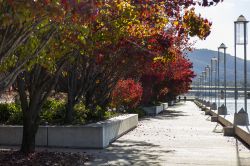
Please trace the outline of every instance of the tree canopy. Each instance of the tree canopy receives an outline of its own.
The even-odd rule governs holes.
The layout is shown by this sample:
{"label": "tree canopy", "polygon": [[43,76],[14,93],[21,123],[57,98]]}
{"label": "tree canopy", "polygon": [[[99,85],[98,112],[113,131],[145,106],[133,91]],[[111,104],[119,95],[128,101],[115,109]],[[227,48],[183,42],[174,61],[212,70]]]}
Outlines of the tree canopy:
{"label": "tree canopy", "polygon": [[[2,92],[13,84],[19,93],[24,119],[23,141],[21,150],[26,153],[34,151],[35,145],[35,136],[39,123],[39,115],[42,105],[52,93],[67,93],[67,98],[65,122],[71,123],[75,105],[82,101],[86,107],[94,112],[102,111],[113,105],[117,107],[122,105],[133,108],[140,104],[148,104],[153,101],[171,99],[180,94],[187,92],[194,76],[192,69],[192,63],[185,58],[185,52],[193,48],[189,38],[195,36],[203,40],[210,34],[211,22],[195,12],[196,5],[207,7],[215,5],[223,0],[216,0],[138,0],[17,0],[0,0],[0,92]],[[124,93],[129,90],[129,96]]]}

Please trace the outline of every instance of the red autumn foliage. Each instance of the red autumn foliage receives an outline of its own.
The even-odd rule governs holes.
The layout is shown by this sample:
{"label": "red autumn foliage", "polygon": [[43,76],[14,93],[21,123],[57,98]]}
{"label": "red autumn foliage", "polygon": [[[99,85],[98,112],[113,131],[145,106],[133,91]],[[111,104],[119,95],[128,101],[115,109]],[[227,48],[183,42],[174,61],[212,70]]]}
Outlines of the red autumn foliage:
{"label": "red autumn foliage", "polygon": [[[146,70],[144,74],[141,78],[141,80],[144,92],[143,95],[142,99],[142,103],[145,105],[151,104],[151,102],[154,102],[159,101],[160,94],[161,94],[165,91],[166,93],[168,90],[163,88],[165,88],[164,85],[162,85],[165,79],[166,75],[165,67],[164,63],[163,63],[159,61],[155,61],[157,62],[152,62],[149,68],[147,69]],[[162,88],[164,91],[161,91]]]}
{"label": "red autumn foliage", "polygon": [[142,77],[141,80],[143,86],[144,94],[143,92],[142,102],[144,105],[153,104],[149,102],[165,101],[168,100],[172,100],[177,96],[181,94],[186,93],[189,89],[192,82],[192,78],[195,76],[193,71],[192,70],[192,63],[183,56],[177,54],[177,55],[174,60],[164,62],[160,61],[156,61],[152,63],[150,69],[148,69]]}
{"label": "red autumn foliage", "polygon": [[169,89],[169,91],[167,95],[167,98],[170,100],[174,99],[177,96],[181,94],[187,93],[190,88],[190,84],[192,83],[192,78],[196,77],[195,76],[194,72],[192,70],[192,64],[189,60],[182,56],[179,56],[178,58],[173,61],[169,64],[169,70],[167,74],[167,78],[166,85]]}
{"label": "red autumn foliage", "polygon": [[128,79],[124,80],[119,80],[112,94],[112,103],[115,107],[124,106],[127,108],[135,108],[140,103],[143,91],[142,87],[140,83],[135,81],[132,79]]}

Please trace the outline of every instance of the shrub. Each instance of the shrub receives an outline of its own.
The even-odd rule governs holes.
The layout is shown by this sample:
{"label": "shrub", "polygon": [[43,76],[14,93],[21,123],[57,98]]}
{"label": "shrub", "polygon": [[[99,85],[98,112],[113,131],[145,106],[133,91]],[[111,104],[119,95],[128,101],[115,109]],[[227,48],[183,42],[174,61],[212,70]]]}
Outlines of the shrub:
{"label": "shrub", "polygon": [[21,109],[21,105],[17,103],[11,103],[13,104],[9,104],[10,116],[7,122],[7,124],[16,124],[20,125],[23,124],[23,114]]}
{"label": "shrub", "polygon": [[64,119],[66,111],[65,106],[65,102],[61,100],[52,99],[48,99],[44,104],[42,108],[42,110],[40,114],[41,122],[41,124],[45,124],[47,121],[50,124],[62,124],[64,123]]}
{"label": "shrub", "polygon": [[0,104],[0,116],[1,114],[0,119],[0,123],[4,123],[9,119],[10,115],[10,111],[8,109],[8,104],[4,103],[5,104]]}
{"label": "shrub", "polygon": [[104,117],[104,119],[109,119],[119,115],[121,114],[113,111],[106,111]]}
{"label": "shrub", "polygon": [[23,117],[20,104],[14,103],[2,103],[4,104],[0,104],[0,123],[9,124],[22,124],[23,118]]}
{"label": "shrub", "polygon": [[89,122],[94,122],[102,120],[104,120],[105,114],[106,111],[102,108],[100,106],[96,106],[96,108],[92,110],[88,110],[87,113],[86,121],[87,120]]}
{"label": "shrub", "polygon": [[119,80],[112,94],[112,105],[115,107],[119,107],[123,106],[126,108],[130,108],[128,109],[134,108],[140,103],[142,95],[143,90],[141,84],[138,82],[136,82],[132,79],[129,79],[125,80]]}
{"label": "shrub", "polygon": [[86,122],[87,114],[89,111],[82,102],[79,103],[74,106],[74,118],[72,123],[75,124],[85,124]]}
{"label": "shrub", "polygon": [[136,109],[132,109],[128,110],[128,113],[138,114],[138,117],[141,118],[145,116],[146,114],[142,108],[134,108]]}
{"label": "shrub", "polygon": [[[40,114],[40,124],[44,125],[47,121],[49,125],[63,125],[65,121],[65,117],[66,113],[65,105],[66,103],[64,101],[56,99],[48,99],[44,104],[42,108],[42,110]],[[84,104],[81,102],[77,104],[76,104],[74,108],[73,120],[72,124],[76,124],[81,125],[92,122],[95,122],[101,120],[107,119],[117,115],[117,113],[110,111],[106,111],[100,107],[98,105],[95,110],[90,110],[86,108]],[[23,116],[20,104],[16,103],[6,103],[4,104],[0,104],[0,123],[5,124],[19,125],[23,124]]]}

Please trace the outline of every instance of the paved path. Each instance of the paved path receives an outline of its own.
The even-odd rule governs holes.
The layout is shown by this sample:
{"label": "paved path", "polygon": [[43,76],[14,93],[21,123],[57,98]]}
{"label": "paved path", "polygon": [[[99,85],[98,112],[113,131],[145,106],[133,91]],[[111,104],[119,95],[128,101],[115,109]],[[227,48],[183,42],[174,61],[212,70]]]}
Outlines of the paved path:
{"label": "paved path", "polygon": [[106,149],[102,150],[84,150],[88,153],[96,157],[89,165],[120,165],[153,166],[162,165],[166,166],[177,165],[211,165],[226,166],[235,165],[239,166],[243,165],[250,166],[250,150],[245,147],[242,143],[233,138],[223,136],[222,127],[216,123],[210,122],[209,116],[205,116],[192,102],[188,102],[184,103],[180,103],[157,117],[151,117],[141,120],[137,128],[123,136]]}

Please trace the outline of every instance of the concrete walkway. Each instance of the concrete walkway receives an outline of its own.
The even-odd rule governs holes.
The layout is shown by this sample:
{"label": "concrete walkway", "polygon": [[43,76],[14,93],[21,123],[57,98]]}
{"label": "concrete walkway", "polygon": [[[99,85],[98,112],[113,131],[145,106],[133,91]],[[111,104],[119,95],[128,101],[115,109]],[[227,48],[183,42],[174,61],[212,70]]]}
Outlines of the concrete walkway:
{"label": "concrete walkway", "polygon": [[93,155],[94,159],[87,165],[130,165],[153,166],[162,165],[166,166],[177,165],[198,165],[239,166],[243,165],[250,166],[250,150],[245,147],[242,143],[233,138],[223,136],[222,128],[219,124],[210,122],[210,117],[203,114],[193,102],[188,102],[184,103],[180,103],[166,111],[162,114],[156,117],[151,117],[141,120],[137,128],[120,138],[109,147],[103,150],[83,150],[89,154]]}

